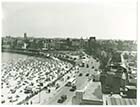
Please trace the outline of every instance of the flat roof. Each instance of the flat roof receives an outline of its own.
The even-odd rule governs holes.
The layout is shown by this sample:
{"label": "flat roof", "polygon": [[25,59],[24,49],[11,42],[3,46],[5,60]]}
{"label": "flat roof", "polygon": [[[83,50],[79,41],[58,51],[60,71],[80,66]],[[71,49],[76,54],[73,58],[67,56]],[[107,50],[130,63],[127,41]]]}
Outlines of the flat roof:
{"label": "flat roof", "polygon": [[107,105],[136,105],[137,104],[137,100],[136,99],[122,98],[108,98],[107,101]]}
{"label": "flat roof", "polygon": [[101,83],[99,82],[90,82],[87,87],[86,86],[85,93],[83,95],[83,99],[86,100],[100,101],[103,101],[102,96]]}

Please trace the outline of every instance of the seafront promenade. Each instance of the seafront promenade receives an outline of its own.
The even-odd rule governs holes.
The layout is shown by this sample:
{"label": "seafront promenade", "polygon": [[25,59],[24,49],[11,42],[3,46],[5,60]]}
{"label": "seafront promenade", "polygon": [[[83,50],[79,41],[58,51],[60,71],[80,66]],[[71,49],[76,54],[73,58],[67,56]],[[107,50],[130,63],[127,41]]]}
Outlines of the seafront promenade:
{"label": "seafront promenade", "polygon": [[[2,93],[1,97],[3,102],[5,102],[5,104],[22,104],[22,103],[25,99],[27,100],[29,99],[40,92],[41,91],[47,86],[47,89],[53,85],[55,86],[56,81],[60,79],[73,67],[73,65],[67,62],[65,62],[56,58],[50,59],[46,58],[42,58],[30,56],[25,56],[22,58],[18,58],[15,60],[11,59],[10,58],[8,63],[3,63],[2,68],[2,81],[1,85]],[[57,84],[57,88],[59,85],[60,84]]]}

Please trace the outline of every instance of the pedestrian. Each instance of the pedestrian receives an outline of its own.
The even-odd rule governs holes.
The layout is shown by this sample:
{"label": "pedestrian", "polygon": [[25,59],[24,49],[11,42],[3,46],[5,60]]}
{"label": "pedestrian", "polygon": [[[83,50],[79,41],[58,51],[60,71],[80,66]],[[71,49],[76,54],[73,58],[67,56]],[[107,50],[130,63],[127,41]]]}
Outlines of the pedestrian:
{"label": "pedestrian", "polygon": [[51,91],[49,88],[48,92],[50,93]]}
{"label": "pedestrian", "polygon": [[26,102],[27,105],[30,103]]}
{"label": "pedestrian", "polygon": [[32,106],[32,101],[30,103]]}

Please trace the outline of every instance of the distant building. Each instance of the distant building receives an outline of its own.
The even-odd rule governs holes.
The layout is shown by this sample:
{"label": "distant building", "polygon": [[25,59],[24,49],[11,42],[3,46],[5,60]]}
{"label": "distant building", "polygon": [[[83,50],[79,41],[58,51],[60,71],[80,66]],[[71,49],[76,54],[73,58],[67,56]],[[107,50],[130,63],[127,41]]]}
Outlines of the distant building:
{"label": "distant building", "polygon": [[128,80],[128,75],[126,65],[125,67],[123,61],[122,63],[121,53],[114,53],[113,55],[108,62],[108,63],[104,72],[101,73],[101,77],[100,78],[102,86],[102,89],[103,93],[110,93],[112,92],[118,94],[120,93],[120,88],[123,88],[124,89]]}
{"label": "distant building", "polygon": [[88,50],[90,54],[95,53],[97,48],[98,48],[97,45],[96,41],[96,37],[90,37],[88,41]]}
{"label": "distant building", "polygon": [[24,33],[24,41],[23,39],[24,42],[22,47],[23,49],[27,49],[27,48],[29,45],[29,40],[27,36],[27,33]]}
{"label": "distant building", "polygon": [[27,39],[27,33],[24,33],[24,39]]}
{"label": "distant building", "polygon": [[111,98],[108,98],[106,102],[108,106],[109,105],[128,105],[128,106],[132,105],[136,105],[137,104],[137,100],[135,99],[125,98],[121,99],[123,98],[115,98],[109,97]]}
{"label": "distant building", "polygon": [[71,44],[72,48],[75,49],[79,49],[81,47],[81,43],[79,39],[72,39]]}
{"label": "distant building", "polygon": [[67,46],[70,47],[71,47],[72,43],[72,40],[69,38],[67,38],[66,41]]}
{"label": "distant building", "polygon": [[86,44],[84,39],[81,37],[80,42],[80,48],[83,48],[81,49],[85,48]]}
{"label": "distant building", "polygon": [[96,41],[96,37],[90,37],[89,40],[92,41]]}
{"label": "distant building", "polygon": [[10,37],[12,36],[5,36],[7,37],[3,37],[2,40],[2,48],[15,48],[17,45],[17,39],[15,38]]}
{"label": "distant building", "polygon": [[24,45],[24,43],[25,43],[23,38],[17,38],[16,43],[17,41],[17,46],[16,44],[15,49],[22,49]]}
{"label": "distant building", "polygon": [[27,43],[23,43],[22,49],[27,49],[28,44]]}

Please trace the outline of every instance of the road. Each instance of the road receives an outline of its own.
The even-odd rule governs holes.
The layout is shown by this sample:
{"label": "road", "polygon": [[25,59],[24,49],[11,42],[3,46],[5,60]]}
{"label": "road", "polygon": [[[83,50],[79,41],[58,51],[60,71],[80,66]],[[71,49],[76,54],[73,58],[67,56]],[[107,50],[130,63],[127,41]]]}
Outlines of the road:
{"label": "road", "polygon": [[[85,63],[85,66],[79,68],[79,72],[77,73],[73,72],[75,71],[73,69],[72,72],[67,74],[67,75],[64,76],[66,81],[58,81],[61,83],[61,87],[59,89],[55,90],[55,87],[52,87],[51,89],[51,93],[47,93],[46,90],[41,91],[38,95],[34,96],[33,98],[28,101],[30,105],[30,102],[32,102],[32,104],[50,105],[61,105],[59,104],[67,105],[71,105],[72,103],[72,98],[75,94],[75,92],[72,92],[70,91],[71,87],[68,87],[64,85],[67,83],[67,79],[66,79],[68,75],[71,77],[75,76],[76,80],[76,83],[75,84],[78,90],[83,89],[87,84],[91,74],[92,74],[94,71],[94,70],[99,68],[99,62],[98,62],[94,59],[91,57],[88,56],[83,59],[80,59],[82,60],[80,61]],[[63,95],[67,95],[67,100],[66,98],[65,102],[61,103],[57,103],[58,99]],[[88,73],[90,74],[89,76],[87,76],[85,75]],[[82,73],[82,76],[79,76],[80,73]],[[87,69],[87,65],[88,63],[89,67]],[[94,69],[92,68],[94,65]]]}
{"label": "road", "polygon": [[67,98],[66,101],[62,104],[64,105],[70,103],[71,103],[72,97],[73,97],[75,93],[70,91],[68,91],[72,88],[70,87],[64,86],[55,96],[54,95],[52,99],[50,99],[48,104],[51,105],[51,104],[55,105],[58,104],[57,105],[62,103],[57,103],[58,100],[61,96],[65,94],[66,96],[67,94]]}
{"label": "road", "polygon": [[[61,89],[64,84],[66,84],[68,75],[70,77],[72,77],[75,71],[74,70],[70,70],[70,72],[66,73],[62,78],[57,81],[56,83],[59,83],[60,86],[57,90],[55,86],[54,88],[54,86],[49,88],[51,91],[51,93],[48,93],[47,90],[43,90],[36,95],[31,98],[27,101],[26,101],[22,104],[26,104],[28,101],[29,105],[32,101],[32,104],[47,104],[50,98],[51,100],[53,96],[54,97],[55,94]],[[63,81],[62,79],[63,78]]]}
{"label": "road", "polygon": [[[84,67],[80,67],[79,71],[80,72],[76,74],[76,83],[75,83],[78,90],[82,89],[86,86],[87,82],[88,84],[89,76],[86,76],[87,73],[91,74],[95,71],[93,70],[96,69],[100,68],[99,67],[99,62],[98,62],[94,59],[90,57],[87,58],[87,56],[84,60],[83,58],[83,63],[84,61],[85,65]],[[58,99],[63,95],[67,95],[67,98],[65,102],[60,104],[64,104],[62,105],[70,104],[68,105],[72,104],[72,98],[75,94],[75,92],[73,92],[69,91],[71,87],[63,86],[57,94],[52,97],[48,102],[49,103],[45,102],[47,103],[44,102],[44,104],[55,105],[59,105],[60,103],[57,103]],[[80,73],[82,73],[82,76],[79,76]],[[89,67],[87,69],[87,65],[88,63]],[[94,66],[94,69],[92,67]]]}

